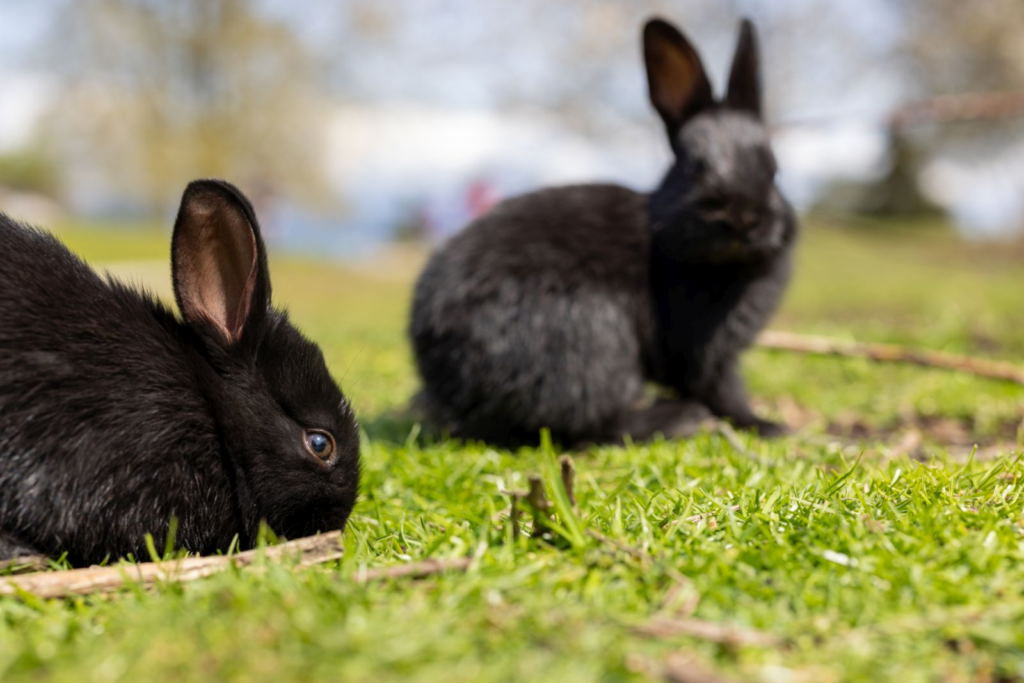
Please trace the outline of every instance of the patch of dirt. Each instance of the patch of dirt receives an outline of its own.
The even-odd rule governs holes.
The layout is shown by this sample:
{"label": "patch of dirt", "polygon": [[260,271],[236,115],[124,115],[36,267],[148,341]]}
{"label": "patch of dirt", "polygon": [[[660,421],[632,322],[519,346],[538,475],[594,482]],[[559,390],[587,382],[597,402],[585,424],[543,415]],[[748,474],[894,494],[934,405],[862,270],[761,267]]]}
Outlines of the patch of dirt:
{"label": "patch of dirt", "polygon": [[872,423],[851,411],[827,419],[815,411],[799,404],[790,397],[782,397],[773,403],[774,410],[793,430],[811,432],[811,438],[817,440],[812,432],[822,431],[824,440],[838,442],[846,448],[859,449],[865,452],[881,450],[888,458],[906,455],[926,461],[937,446],[943,448],[956,458],[967,458],[976,447],[975,458],[991,458],[1007,452],[1021,450],[1017,437],[1024,429],[1024,416],[998,424],[994,430],[990,428],[981,433],[973,420],[941,416],[924,416],[909,412],[902,415],[898,420],[885,424]]}

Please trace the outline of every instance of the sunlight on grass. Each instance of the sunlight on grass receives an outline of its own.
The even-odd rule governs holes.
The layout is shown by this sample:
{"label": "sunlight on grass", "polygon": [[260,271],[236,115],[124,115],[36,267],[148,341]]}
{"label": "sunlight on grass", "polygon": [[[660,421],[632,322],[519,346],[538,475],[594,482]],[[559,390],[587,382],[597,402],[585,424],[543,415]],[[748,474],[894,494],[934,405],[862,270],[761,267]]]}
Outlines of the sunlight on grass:
{"label": "sunlight on grass", "polygon": [[[418,385],[403,335],[413,268],[405,281],[324,262],[279,258],[272,265],[275,296],[304,331],[321,344],[333,373],[356,404],[365,432],[363,493],[346,535],[346,558],[336,565],[296,571],[282,565],[261,573],[231,572],[194,584],[104,598],[55,601],[0,600],[0,681],[226,680],[321,681],[624,681],[649,679],[638,663],[681,652],[740,681],[1018,681],[1024,678],[1024,526],[1015,426],[1024,414],[1024,388],[937,371],[763,351],[749,353],[744,370],[767,411],[808,415],[805,430],[770,444],[741,435],[751,454],[739,453],[719,435],[575,453],[578,508],[567,527],[574,541],[513,538],[507,519],[507,489],[525,489],[531,472],[554,476],[553,454],[542,449],[505,450],[422,437],[402,410]],[[959,246],[912,231],[868,235],[812,229],[800,251],[800,273],[776,327],[1024,360],[1024,332],[1019,325],[1024,269],[1000,248]],[[929,420],[957,420],[973,439],[1002,439],[998,452],[968,460],[963,452],[927,438],[917,458],[893,453],[885,431],[852,449],[823,431],[850,418],[877,429]],[[166,277],[167,233],[135,235],[68,228],[61,233],[85,257],[147,282]],[[693,637],[650,638],[635,628],[655,616],[676,614],[681,579],[697,620],[754,628],[778,638],[781,646],[721,645]],[[345,579],[361,567],[467,555],[478,558],[468,573],[360,586]]]}

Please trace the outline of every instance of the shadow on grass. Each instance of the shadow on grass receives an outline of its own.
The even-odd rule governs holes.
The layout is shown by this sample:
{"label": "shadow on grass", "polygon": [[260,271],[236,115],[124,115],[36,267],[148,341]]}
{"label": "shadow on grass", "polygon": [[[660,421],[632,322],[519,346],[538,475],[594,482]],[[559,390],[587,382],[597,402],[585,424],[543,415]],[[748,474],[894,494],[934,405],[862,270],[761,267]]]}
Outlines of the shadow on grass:
{"label": "shadow on grass", "polygon": [[407,443],[411,435],[420,445],[430,440],[421,435],[421,417],[409,408],[394,409],[360,421],[362,427],[371,441],[381,442],[389,444],[398,445]]}

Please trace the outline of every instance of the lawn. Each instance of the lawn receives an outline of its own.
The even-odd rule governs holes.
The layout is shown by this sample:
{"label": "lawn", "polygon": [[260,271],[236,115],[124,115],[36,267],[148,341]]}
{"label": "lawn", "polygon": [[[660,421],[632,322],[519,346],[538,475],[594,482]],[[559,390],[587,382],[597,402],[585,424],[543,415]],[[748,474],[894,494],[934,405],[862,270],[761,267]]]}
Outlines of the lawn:
{"label": "lawn", "polygon": [[[577,510],[559,495],[555,450],[546,447],[506,453],[483,444],[431,440],[402,410],[418,384],[403,337],[409,291],[419,261],[410,255],[354,268],[282,256],[271,264],[276,299],[323,348],[333,372],[358,409],[365,434],[363,493],[346,533],[346,557],[338,563],[300,570],[286,565],[223,574],[199,582],[67,601],[0,599],[0,681],[524,681],[752,681],[768,683],[850,681],[1024,681],[1024,526],[1018,429],[1024,414],[1024,387],[935,370],[756,350],[746,357],[745,373],[762,410],[799,428],[792,437],[768,443],[741,434],[742,450],[714,432],[694,439],[575,452]],[[800,252],[798,277],[773,327],[1024,361],[1024,249],[964,245],[934,226],[880,227],[857,230],[810,226]],[[166,235],[153,230],[129,237],[115,230],[68,228],[60,233],[84,256],[167,294]],[[540,473],[557,504],[557,528],[545,538],[530,538],[530,514],[516,537],[507,518],[509,489],[525,489],[532,473]],[[475,558],[468,572],[364,584],[352,578],[364,569],[466,555]]]}

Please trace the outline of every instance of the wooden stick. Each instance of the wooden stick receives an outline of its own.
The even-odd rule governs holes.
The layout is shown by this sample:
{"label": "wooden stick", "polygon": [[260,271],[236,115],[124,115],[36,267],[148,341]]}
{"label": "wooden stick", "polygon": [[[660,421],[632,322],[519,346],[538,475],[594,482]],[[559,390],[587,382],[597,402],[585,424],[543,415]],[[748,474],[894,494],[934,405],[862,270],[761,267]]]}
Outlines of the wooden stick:
{"label": "wooden stick", "polygon": [[358,583],[364,583],[381,580],[410,578],[418,579],[450,571],[467,571],[473,562],[473,557],[460,557],[449,559],[431,559],[416,563],[366,570],[355,574],[352,579]]}
{"label": "wooden stick", "polygon": [[1000,92],[970,93],[940,96],[914,102],[909,102],[896,109],[890,116],[889,125],[894,128],[904,127],[924,123],[940,123],[997,119],[1024,116],[1024,92],[1020,91]]}
{"label": "wooden stick", "polygon": [[664,669],[664,680],[668,683],[732,683],[733,679],[725,677],[706,668],[687,655],[675,653],[667,657]]}
{"label": "wooden stick", "polygon": [[[18,595],[22,591],[44,598],[61,598],[76,595],[104,594],[112,592],[132,583],[139,583],[148,588],[164,582],[183,583],[201,579],[233,566],[239,568],[253,565],[259,551],[253,550],[231,556],[196,557],[158,563],[145,563],[115,567],[90,568],[56,572],[45,572],[21,577],[4,579],[0,586],[0,596]],[[298,567],[303,568],[337,559],[343,555],[339,531],[312,537],[264,549],[264,556],[271,561],[293,556],[299,558]],[[432,559],[414,563],[360,571],[352,575],[353,582],[363,584],[370,582],[393,579],[419,579],[449,571],[467,572],[474,558],[461,557],[448,559]]]}
{"label": "wooden stick", "polygon": [[987,378],[1013,382],[1024,385],[1024,367],[1011,363],[927,350],[913,349],[893,345],[858,342],[772,330],[761,333],[757,343],[762,348],[820,355],[863,358],[880,362],[899,362],[964,372]]}
{"label": "wooden stick", "polygon": [[534,521],[532,532],[532,537],[539,537],[548,531],[549,526],[547,522],[550,518],[550,512],[551,504],[547,499],[544,491],[542,478],[538,475],[530,475],[528,480],[529,482],[529,492],[525,499],[533,511]]}
{"label": "wooden stick", "polygon": [[[1024,91],[1009,91],[1007,92],[967,93],[938,96],[904,103],[891,111],[887,118],[888,128],[895,129],[921,124],[966,122],[1014,118],[1024,116]],[[875,118],[869,111],[851,116],[804,117],[776,122],[770,126],[773,131],[802,127],[830,125],[853,118]]]}
{"label": "wooden stick", "polygon": [[509,517],[511,523],[513,539],[518,539],[520,536],[520,514],[519,503],[520,495],[513,494],[511,497]]}
{"label": "wooden stick", "polygon": [[702,597],[695,587],[692,580],[673,568],[667,567],[666,572],[673,580],[673,584],[668,591],[662,601],[660,609],[663,613],[669,612],[673,617],[680,619],[690,618],[696,611]]}
{"label": "wooden stick", "polygon": [[724,677],[710,669],[688,654],[676,652],[668,654],[663,663],[647,656],[636,653],[627,653],[625,664],[628,670],[641,676],[648,680],[662,680],[668,683],[733,683],[733,679]]}
{"label": "wooden stick", "polygon": [[234,567],[239,568],[250,566],[261,557],[274,561],[290,557],[298,558],[298,567],[305,567],[337,559],[343,556],[341,533],[336,531],[259,549],[247,551],[227,556],[188,557],[175,560],[104,567],[93,567],[57,572],[44,572],[0,579],[0,596],[15,596],[24,591],[41,598],[58,598],[71,596],[109,593],[131,584],[139,584],[148,588],[164,582],[180,583],[194,581]]}
{"label": "wooden stick", "polygon": [[668,638],[683,635],[719,644],[732,646],[747,645],[766,647],[778,647],[782,641],[773,635],[752,629],[691,618],[677,618],[657,617],[633,629],[639,634],[655,638]]}
{"label": "wooden stick", "polygon": [[563,455],[560,459],[561,478],[571,506],[575,509],[577,505],[574,489],[575,471],[573,459],[567,455]]}

